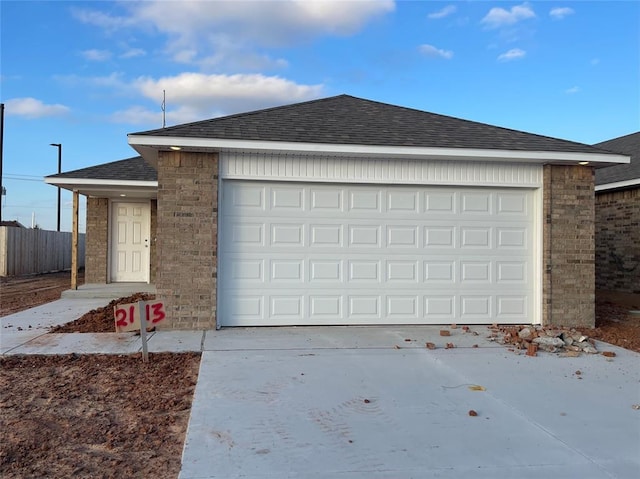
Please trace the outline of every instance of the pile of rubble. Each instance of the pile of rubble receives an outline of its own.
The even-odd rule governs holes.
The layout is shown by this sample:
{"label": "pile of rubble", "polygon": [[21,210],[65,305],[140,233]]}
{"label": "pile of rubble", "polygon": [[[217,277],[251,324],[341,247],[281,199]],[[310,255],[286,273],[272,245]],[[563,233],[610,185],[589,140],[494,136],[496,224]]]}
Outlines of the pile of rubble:
{"label": "pile of rubble", "polygon": [[553,353],[562,353],[568,356],[577,356],[581,353],[595,354],[599,353],[595,346],[595,341],[584,335],[576,329],[550,328],[539,326],[508,326],[495,324],[489,327],[490,331],[489,340],[513,347],[516,350],[525,350],[527,355],[536,356],[538,350]]}

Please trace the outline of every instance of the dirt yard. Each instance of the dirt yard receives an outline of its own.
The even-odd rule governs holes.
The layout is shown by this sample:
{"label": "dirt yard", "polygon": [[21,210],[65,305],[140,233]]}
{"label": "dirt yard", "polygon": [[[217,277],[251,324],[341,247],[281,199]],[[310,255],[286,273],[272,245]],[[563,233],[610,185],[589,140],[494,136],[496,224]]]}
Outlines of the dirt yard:
{"label": "dirt yard", "polygon": [[[70,289],[71,281],[71,277],[70,272],[61,272],[59,273],[53,273],[29,276],[17,277],[0,277],[0,317],[8,315],[59,299],[64,290]],[[81,271],[78,275],[78,285],[84,284],[84,272]]]}
{"label": "dirt yard", "polygon": [[[200,360],[199,353],[151,354],[149,364],[143,364],[140,355],[122,355],[8,356],[0,357],[0,475],[3,479],[44,477],[51,478],[177,478],[180,469],[181,457]],[[0,287],[0,317],[58,299],[61,292],[70,286],[70,273],[56,273],[22,278],[3,278]],[[113,301],[109,306],[91,311],[72,323],[54,328],[57,332],[114,332]],[[125,303],[152,297],[136,296],[118,301]]]}
{"label": "dirt yard", "polygon": [[0,475],[3,479],[16,478],[177,478],[180,469],[181,457],[193,394],[197,379],[200,355],[195,353],[178,354],[151,354],[149,363],[143,364],[139,356],[72,355],[58,356],[5,356],[0,358]]}
{"label": "dirt yard", "polygon": [[[53,478],[177,477],[193,393],[197,379],[200,354],[150,354],[150,364],[144,366],[139,355],[122,356],[88,355],[0,357],[0,478],[48,477]],[[602,293],[598,295],[596,311],[597,328],[581,332],[589,337],[640,352],[640,318],[626,314],[629,309],[640,309],[640,296],[622,296]],[[0,317],[57,299],[62,291],[70,286],[69,272],[25,278],[2,279]],[[53,328],[51,332],[114,332],[113,305],[117,302],[111,302],[108,306],[91,311],[72,323]],[[138,295],[116,301],[126,303],[153,297]]]}

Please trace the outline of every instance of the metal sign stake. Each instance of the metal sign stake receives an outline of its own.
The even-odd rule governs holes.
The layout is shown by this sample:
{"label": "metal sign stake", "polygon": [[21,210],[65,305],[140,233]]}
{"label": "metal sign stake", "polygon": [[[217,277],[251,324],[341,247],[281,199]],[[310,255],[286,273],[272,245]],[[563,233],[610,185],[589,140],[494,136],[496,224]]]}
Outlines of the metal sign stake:
{"label": "metal sign stake", "polygon": [[140,333],[142,344],[142,358],[144,363],[148,362],[147,332],[147,323],[145,303],[144,301],[139,301],[138,304],[140,320]]}

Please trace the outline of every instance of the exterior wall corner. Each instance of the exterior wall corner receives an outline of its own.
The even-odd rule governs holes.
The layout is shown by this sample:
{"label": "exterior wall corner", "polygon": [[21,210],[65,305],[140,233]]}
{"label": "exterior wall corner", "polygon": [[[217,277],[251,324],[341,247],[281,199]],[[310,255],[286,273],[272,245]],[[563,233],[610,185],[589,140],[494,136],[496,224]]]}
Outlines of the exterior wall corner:
{"label": "exterior wall corner", "polygon": [[155,253],[158,259],[155,270],[156,295],[163,300],[169,321],[166,328],[199,330],[216,328],[217,292],[217,253],[218,155],[210,153],[168,152],[160,151],[158,161],[158,190]]}
{"label": "exterior wall corner", "polygon": [[580,166],[545,165],[544,170],[543,203],[543,224],[543,292],[542,299],[543,325],[556,326],[590,328],[595,327],[595,229],[594,176],[592,168]]}

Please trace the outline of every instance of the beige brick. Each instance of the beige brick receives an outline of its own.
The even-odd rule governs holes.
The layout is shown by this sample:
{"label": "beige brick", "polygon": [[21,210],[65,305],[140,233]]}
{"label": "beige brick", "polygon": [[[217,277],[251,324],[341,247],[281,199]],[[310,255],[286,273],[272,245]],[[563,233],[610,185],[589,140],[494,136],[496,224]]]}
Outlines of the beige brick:
{"label": "beige brick", "polygon": [[595,323],[595,307],[594,303],[595,281],[595,254],[593,242],[594,232],[594,202],[593,169],[579,166],[568,166],[546,165],[544,169],[544,193],[543,204],[545,221],[543,236],[543,271],[545,272],[543,282],[543,323],[547,325],[578,327],[593,327]]}

